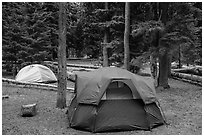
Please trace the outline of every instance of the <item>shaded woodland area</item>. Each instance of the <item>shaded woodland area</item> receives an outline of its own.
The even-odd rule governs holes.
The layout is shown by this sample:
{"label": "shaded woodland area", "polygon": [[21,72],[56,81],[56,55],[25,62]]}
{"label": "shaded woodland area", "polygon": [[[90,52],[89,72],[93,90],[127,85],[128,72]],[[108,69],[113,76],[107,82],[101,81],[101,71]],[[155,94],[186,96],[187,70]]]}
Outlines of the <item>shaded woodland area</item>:
{"label": "shaded woodland area", "polygon": [[[202,3],[197,2],[175,3],[168,3],[142,2],[144,3],[135,2],[130,4],[130,34],[129,38],[130,56],[130,60],[133,58],[141,58],[144,60],[148,60],[150,54],[157,55],[168,50],[168,53],[172,55],[172,61],[176,61],[182,64],[197,64],[201,65],[202,59],[201,43],[202,15]],[[5,63],[5,69],[11,71],[13,65],[17,65],[21,64],[21,68],[29,63],[45,61],[46,60],[57,60],[58,35],[59,25],[58,27],[59,9],[57,3],[44,2],[2,2],[2,45],[3,63]],[[105,43],[110,43],[106,46],[109,65],[116,62],[123,63],[124,54],[124,50],[123,46],[124,42],[125,18],[125,3],[119,2],[109,2],[106,9],[105,7],[105,3],[96,2],[88,3],[90,2],[81,3],[66,3],[67,27],[66,39],[67,49],[67,58],[79,57],[87,57],[101,60],[103,55],[102,53],[104,42]],[[108,33],[105,42],[104,41],[104,33]]]}
{"label": "shaded woodland area", "polygon": [[96,2],[86,2],[64,3],[64,14],[63,21],[66,31],[60,30],[60,7],[58,3],[48,2],[4,2],[2,5],[2,47],[3,71],[12,72],[13,70],[14,75],[23,67],[29,64],[37,63],[41,63],[45,61],[54,61],[59,60],[58,46],[60,45],[60,34],[66,32],[63,42],[66,47],[66,58],[83,58],[96,59],[104,66],[116,65],[119,67],[123,67],[133,72],[141,68],[143,63],[150,62],[153,73],[153,77],[157,79],[157,85],[165,88],[169,87],[168,82],[168,78],[171,74],[171,63],[174,62],[178,64],[177,67],[181,69],[182,65],[201,65],[202,59],[202,2],[179,2],[175,3],[171,2],[148,2],[144,3],[136,2],[127,3],[117,2],[104,3]]}

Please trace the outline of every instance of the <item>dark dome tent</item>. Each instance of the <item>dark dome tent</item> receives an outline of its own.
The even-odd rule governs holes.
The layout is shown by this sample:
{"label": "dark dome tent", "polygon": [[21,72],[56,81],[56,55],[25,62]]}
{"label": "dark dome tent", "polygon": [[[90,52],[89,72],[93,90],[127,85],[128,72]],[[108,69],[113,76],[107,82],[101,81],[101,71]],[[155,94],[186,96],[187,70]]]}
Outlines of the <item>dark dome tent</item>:
{"label": "dark dome tent", "polygon": [[156,126],[161,125],[165,123],[164,116],[159,106],[159,102],[156,98],[156,94],[152,78],[146,78],[132,73],[126,70],[115,67],[105,67],[89,72],[80,72],[76,73],[76,79],[75,92],[76,94],[71,103],[68,109],[68,116],[70,127],[77,129],[87,130],[93,132],[115,131],[134,130],[140,129],[145,130],[150,130]]}

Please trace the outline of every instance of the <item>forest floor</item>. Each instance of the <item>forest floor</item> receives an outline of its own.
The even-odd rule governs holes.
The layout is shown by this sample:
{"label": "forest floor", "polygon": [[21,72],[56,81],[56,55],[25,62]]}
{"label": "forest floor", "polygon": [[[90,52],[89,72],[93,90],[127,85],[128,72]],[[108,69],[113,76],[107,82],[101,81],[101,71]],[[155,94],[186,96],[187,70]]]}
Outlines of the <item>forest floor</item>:
{"label": "forest floor", "polygon": [[[9,95],[9,99],[2,99],[2,134],[5,135],[61,135],[65,134],[70,135],[82,135],[93,134],[89,132],[77,130],[70,128],[69,127],[66,111],[68,109],[60,109],[56,108],[57,92],[43,89],[30,88],[26,87],[20,87],[15,85],[11,85],[6,83],[2,83],[2,95]],[[157,89],[157,97],[159,101],[165,115],[168,125],[163,125],[156,128],[152,129],[152,131],[146,131],[138,130],[134,131],[99,133],[95,134],[96,135],[100,134],[101,135],[202,135],[202,87],[176,80],[170,79],[169,82],[171,88],[163,91]],[[21,105],[27,104],[31,104],[33,103],[37,103],[37,115],[33,117],[21,117],[20,115]],[[67,93],[67,105],[69,105],[71,99],[74,93]],[[74,84],[69,81],[68,86],[73,88]]]}

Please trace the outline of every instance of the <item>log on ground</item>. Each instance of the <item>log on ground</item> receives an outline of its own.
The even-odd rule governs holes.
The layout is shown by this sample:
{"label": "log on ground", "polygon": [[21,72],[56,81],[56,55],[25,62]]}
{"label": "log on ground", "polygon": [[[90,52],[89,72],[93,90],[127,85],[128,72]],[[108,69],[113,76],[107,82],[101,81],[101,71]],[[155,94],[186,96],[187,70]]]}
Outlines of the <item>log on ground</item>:
{"label": "log on ground", "polygon": [[24,105],[21,106],[21,116],[26,117],[31,117],[36,115],[37,113],[37,106],[36,108],[37,104],[35,102],[34,104],[30,104]]}

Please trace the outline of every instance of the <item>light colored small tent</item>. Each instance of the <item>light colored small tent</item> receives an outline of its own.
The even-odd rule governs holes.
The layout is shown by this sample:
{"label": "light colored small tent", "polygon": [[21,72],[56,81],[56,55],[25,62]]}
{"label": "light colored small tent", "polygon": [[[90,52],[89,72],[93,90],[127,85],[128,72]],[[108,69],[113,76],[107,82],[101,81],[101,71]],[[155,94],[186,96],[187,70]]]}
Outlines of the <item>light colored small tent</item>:
{"label": "light colored small tent", "polygon": [[38,82],[36,83],[45,83],[56,82],[57,80],[56,76],[55,75],[48,67],[38,64],[34,64],[26,66],[20,70],[16,76],[15,80],[16,79],[18,81],[29,82],[34,83]]}

